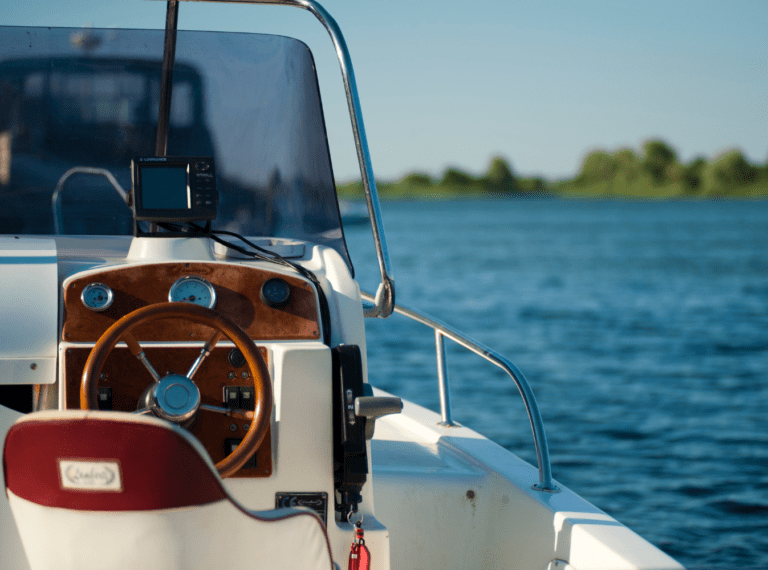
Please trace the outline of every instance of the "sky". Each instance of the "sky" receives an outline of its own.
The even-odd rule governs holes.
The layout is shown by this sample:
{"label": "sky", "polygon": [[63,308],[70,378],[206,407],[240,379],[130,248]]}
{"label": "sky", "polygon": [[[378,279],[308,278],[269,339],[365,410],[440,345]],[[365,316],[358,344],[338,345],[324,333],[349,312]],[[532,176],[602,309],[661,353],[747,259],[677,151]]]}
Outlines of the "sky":
{"label": "sky", "polygon": [[[455,0],[325,0],[322,4],[340,25],[352,56],[374,170],[378,179],[394,180],[415,171],[439,178],[448,166],[479,175],[485,171],[494,155],[504,157],[517,175],[555,179],[575,176],[588,151],[629,147],[639,151],[647,139],[664,139],[685,163],[699,156],[709,159],[737,147],[755,164],[768,161],[768,0],[648,0],[641,2],[602,0],[517,2],[510,0],[459,1]],[[336,179],[344,183],[359,176],[339,68],[328,34],[309,12],[289,7],[182,2],[178,28],[265,32],[297,37],[308,43],[316,58]],[[153,28],[164,28],[165,2],[146,0],[3,0],[0,12],[2,24]]]}

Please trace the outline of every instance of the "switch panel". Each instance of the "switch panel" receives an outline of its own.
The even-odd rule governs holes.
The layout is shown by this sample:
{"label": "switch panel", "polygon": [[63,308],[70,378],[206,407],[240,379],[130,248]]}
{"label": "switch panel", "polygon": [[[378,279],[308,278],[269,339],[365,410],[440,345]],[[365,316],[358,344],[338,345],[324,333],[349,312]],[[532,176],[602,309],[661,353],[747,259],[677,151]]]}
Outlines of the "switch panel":
{"label": "switch panel", "polygon": [[98,410],[112,410],[112,387],[98,387]]}
{"label": "switch panel", "polygon": [[240,408],[242,409],[254,411],[255,409],[255,395],[253,387],[240,387],[239,391],[240,401]]}
{"label": "switch panel", "polygon": [[227,407],[231,408],[240,409],[240,392],[239,387],[233,386],[224,386],[224,392],[223,399],[224,403]]}
{"label": "switch panel", "polygon": [[255,410],[255,389],[251,386],[224,386],[223,401],[226,406],[234,409]]}
{"label": "switch panel", "polygon": [[[227,438],[225,441],[225,452],[227,456],[233,453],[243,440],[238,438]],[[243,466],[242,469],[257,468],[257,457],[254,453]]]}

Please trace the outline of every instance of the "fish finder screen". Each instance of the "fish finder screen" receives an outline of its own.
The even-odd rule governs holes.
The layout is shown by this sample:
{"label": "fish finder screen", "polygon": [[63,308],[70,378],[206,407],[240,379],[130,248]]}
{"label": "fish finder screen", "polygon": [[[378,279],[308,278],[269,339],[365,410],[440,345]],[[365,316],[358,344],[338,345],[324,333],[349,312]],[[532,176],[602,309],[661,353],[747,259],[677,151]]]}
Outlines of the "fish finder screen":
{"label": "fish finder screen", "polygon": [[142,208],[150,210],[181,210],[191,208],[190,194],[187,179],[187,167],[163,167],[153,166],[141,168],[141,182],[142,190],[141,194]]}
{"label": "fish finder screen", "polygon": [[217,216],[218,196],[214,161],[213,157],[173,157],[138,157],[132,160],[132,190],[134,199],[131,206],[134,212],[135,221],[174,223],[215,220]]}

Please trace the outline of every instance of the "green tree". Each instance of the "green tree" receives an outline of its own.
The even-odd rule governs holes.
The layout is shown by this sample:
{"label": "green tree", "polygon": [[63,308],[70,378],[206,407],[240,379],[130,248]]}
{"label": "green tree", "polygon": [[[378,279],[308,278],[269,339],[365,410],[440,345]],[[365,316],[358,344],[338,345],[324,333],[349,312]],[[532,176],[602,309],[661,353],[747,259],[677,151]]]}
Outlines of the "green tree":
{"label": "green tree", "polygon": [[687,192],[691,193],[699,190],[703,181],[704,172],[707,166],[707,163],[705,159],[701,157],[697,157],[693,162],[684,168],[682,180],[686,187]]}
{"label": "green tree", "polygon": [[676,153],[671,147],[662,141],[653,140],[645,143],[643,147],[644,153],[642,164],[643,169],[650,174],[655,183],[664,183],[669,168],[676,160]]}
{"label": "green tree", "polygon": [[401,180],[401,184],[412,186],[424,187],[431,186],[433,183],[432,179],[427,175],[422,173],[413,173],[406,176]]}
{"label": "green tree", "polygon": [[622,148],[613,155],[614,168],[617,176],[625,182],[630,182],[636,179],[640,172],[640,162],[637,156],[633,150],[629,148]]}
{"label": "green tree", "polygon": [[733,149],[717,157],[709,164],[704,173],[704,176],[708,191],[721,191],[726,190],[730,187],[737,187],[757,181],[758,169],[749,163],[741,152],[741,151]]}
{"label": "green tree", "polygon": [[518,190],[518,183],[507,162],[502,157],[494,157],[485,176],[482,181],[485,189],[490,191],[503,192],[514,192]]}
{"label": "green tree", "polygon": [[684,177],[685,173],[685,166],[676,160],[668,164],[663,174],[662,180],[666,182],[680,183],[683,182]]}
{"label": "green tree", "polygon": [[616,171],[616,162],[613,156],[607,152],[602,150],[597,150],[590,153],[583,162],[580,173],[576,180],[579,183],[587,183],[612,180],[615,175]]}
{"label": "green tree", "polygon": [[464,172],[454,168],[448,168],[445,172],[440,182],[440,185],[446,187],[468,187],[473,185],[474,179],[469,175]]}
{"label": "green tree", "polygon": [[540,177],[535,177],[533,178],[523,178],[517,180],[519,189],[522,192],[530,194],[541,194],[547,192],[547,186],[545,180]]}

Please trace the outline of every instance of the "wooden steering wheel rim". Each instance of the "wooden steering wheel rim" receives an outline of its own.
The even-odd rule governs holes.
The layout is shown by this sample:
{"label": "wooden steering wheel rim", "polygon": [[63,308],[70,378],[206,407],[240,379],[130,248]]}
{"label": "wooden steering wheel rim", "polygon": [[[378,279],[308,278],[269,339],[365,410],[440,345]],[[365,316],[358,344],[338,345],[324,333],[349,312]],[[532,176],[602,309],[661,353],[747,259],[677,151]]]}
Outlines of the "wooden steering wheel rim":
{"label": "wooden steering wheel rim", "polygon": [[122,337],[135,328],[152,321],[170,318],[181,318],[205,325],[221,332],[234,343],[242,353],[250,369],[254,384],[255,408],[249,429],[240,445],[228,456],[215,465],[222,478],[228,477],[241,468],[256,451],[262,442],[268,430],[272,412],[273,398],[272,388],[267,367],[264,359],[252,340],[240,327],[228,318],[208,308],[188,303],[168,303],[155,304],[140,308],[122,317],[104,332],[91,351],[83,372],[80,394],[80,409],[89,410],[97,409],[98,382],[105,360]]}

